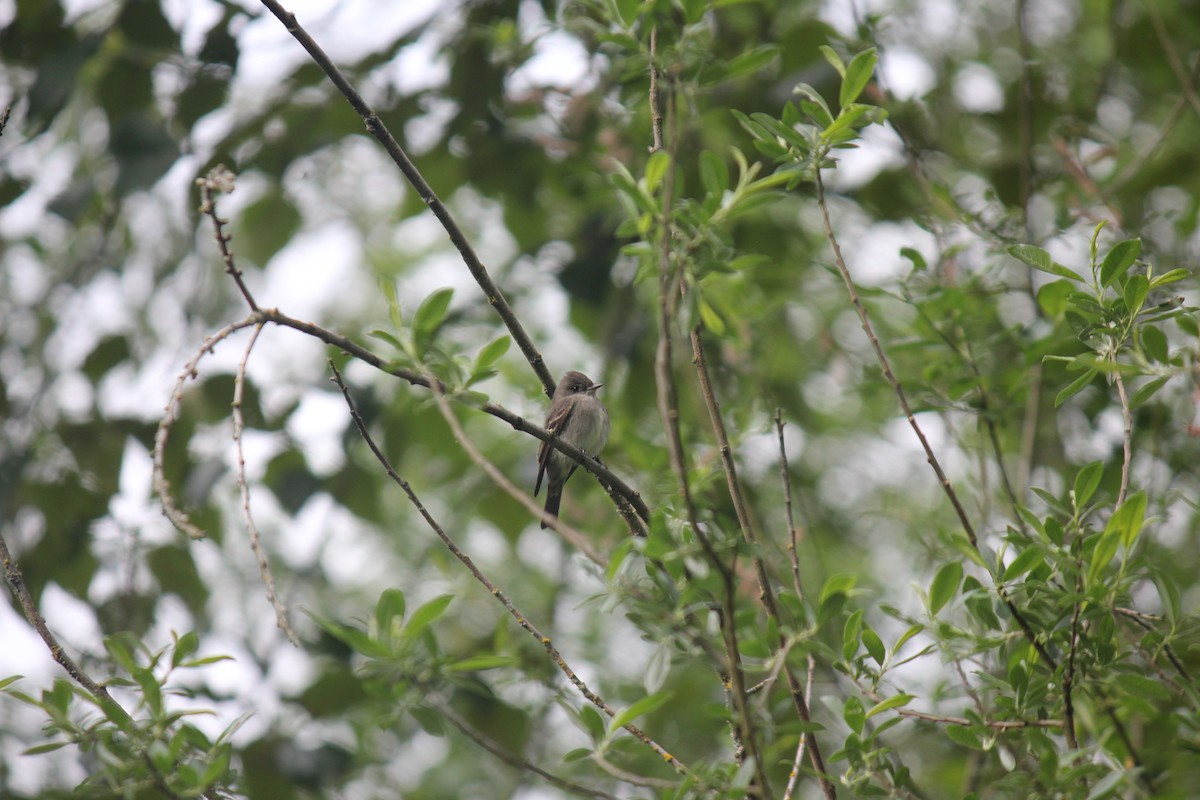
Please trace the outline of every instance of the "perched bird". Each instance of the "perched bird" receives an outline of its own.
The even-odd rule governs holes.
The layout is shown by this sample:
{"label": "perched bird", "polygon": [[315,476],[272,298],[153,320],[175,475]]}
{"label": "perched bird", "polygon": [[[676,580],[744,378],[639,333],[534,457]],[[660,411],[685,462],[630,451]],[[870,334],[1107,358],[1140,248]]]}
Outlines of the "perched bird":
{"label": "perched bird", "polygon": [[[594,393],[604,385],[595,383],[580,371],[568,371],[556,388],[544,427],[563,441],[576,447],[592,457],[597,457],[607,441],[610,426],[608,411]],[[535,498],[541,487],[543,476],[547,476],[547,497],[545,505],[546,514],[558,516],[563,487],[578,466],[577,462],[544,441],[537,452],[539,468],[534,494]],[[541,527],[546,529],[547,523],[543,521]]]}

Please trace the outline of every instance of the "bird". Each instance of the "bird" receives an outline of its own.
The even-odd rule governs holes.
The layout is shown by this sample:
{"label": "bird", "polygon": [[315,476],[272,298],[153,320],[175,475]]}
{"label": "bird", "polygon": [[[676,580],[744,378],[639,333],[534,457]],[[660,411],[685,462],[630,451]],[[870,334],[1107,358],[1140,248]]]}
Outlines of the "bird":
{"label": "bird", "polygon": [[[596,391],[604,385],[595,383],[584,373],[573,370],[567,372],[557,385],[544,428],[564,442],[572,445],[594,458],[598,456],[607,441],[610,428],[609,414],[605,406],[596,396]],[[547,442],[542,442],[537,457],[539,468],[534,493],[535,498],[540,490],[544,476],[547,480],[547,495],[544,511],[549,515],[557,517],[564,485],[578,467],[578,462],[553,447]],[[547,528],[547,522],[543,520],[540,527]]]}

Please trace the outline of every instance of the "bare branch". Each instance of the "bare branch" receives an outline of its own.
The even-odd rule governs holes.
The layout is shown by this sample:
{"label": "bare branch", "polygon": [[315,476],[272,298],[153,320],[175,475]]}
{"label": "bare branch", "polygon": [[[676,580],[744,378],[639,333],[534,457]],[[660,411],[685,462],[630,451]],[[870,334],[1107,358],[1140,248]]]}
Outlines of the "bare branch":
{"label": "bare branch", "polygon": [[488,302],[496,311],[541,382],[547,396],[552,397],[556,383],[549,373],[541,355],[516,317],[500,289],[495,283],[450,212],[429,185],[390,131],[317,43],[298,22],[294,14],[288,11],[276,0],[260,0],[278,18],[287,30],[304,48],[361,117],[369,133],[379,142],[444,228]]}
{"label": "bare branch", "polygon": [[241,497],[245,525],[250,536],[250,544],[256,558],[268,598],[276,614],[277,627],[285,633],[292,644],[298,647],[300,642],[287,617],[287,612],[276,591],[274,579],[267,556],[262,546],[260,533],[253,519],[250,503],[250,492],[245,473],[245,463],[243,447],[244,418],[243,403],[246,369],[251,352],[263,327],[263,322],[255,326],[235,376],[234,394],[232,403],[233,437],[236,447],[236,478]]}

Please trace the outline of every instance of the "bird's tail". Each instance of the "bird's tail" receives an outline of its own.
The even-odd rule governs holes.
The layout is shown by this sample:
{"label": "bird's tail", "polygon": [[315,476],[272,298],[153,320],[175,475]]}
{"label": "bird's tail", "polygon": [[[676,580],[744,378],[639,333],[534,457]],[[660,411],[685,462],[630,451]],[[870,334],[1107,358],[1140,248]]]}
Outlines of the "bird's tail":
{"label": "bird's tail", "polygon": [[[548,515],[556,517],[558,516],[560,504],[562,496],[562,485],[556,486],[552,482],[547,486],[548,492],[544,509]],[[544,529],[548,527],[547,523],[543,520],[540,527]]]}

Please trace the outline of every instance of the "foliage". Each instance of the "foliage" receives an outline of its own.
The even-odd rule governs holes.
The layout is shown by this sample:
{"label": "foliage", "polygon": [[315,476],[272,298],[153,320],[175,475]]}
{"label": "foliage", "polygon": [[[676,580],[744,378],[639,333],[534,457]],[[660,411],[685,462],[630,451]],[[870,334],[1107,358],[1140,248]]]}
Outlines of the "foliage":
{"label": "foliage", "polygon": [[[13,110],[0,139],[3,250],[0,254],[0,512],[15,606],[40,604],[53,657],[76,652],[84,674],[23,677],[0,655],[0,794],[6,797],[300,797],[305,796],[508,797],[529,793],[603,797],[1187,797],[1200,778],[1195,534],[1198,524],[1196,236],[1196,73],[1182,59],[1200,34],[1200,15],[1184,7],[975,3],[948,25],[924,4],[895,3],[845,20],[834,6],[773,0],[584,0],[466,3],[402,27],[370,10],[374,42],[366,52],[338,17],[299,19],[379,116],[362,121],[271,8],[124,1],[69,14],[59,2],[19,3],[0,41]],[[568,367],[601,380],[614,427],[601,465],[587,459],[565,492],[562,537],[540,530],[530,501],[541,391]],[[541,71],[556,46],[587,67],[571,81]],[[436,197],[389,157],[384,128],[399,140]]]}

